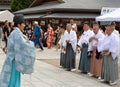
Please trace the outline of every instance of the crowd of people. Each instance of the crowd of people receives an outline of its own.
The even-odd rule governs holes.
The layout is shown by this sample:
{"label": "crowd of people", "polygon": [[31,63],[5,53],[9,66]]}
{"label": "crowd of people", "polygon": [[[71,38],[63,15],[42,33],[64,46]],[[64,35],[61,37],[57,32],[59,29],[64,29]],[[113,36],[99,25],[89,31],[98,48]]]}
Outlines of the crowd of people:
{"label": "crowd of people", "polygon": [[89,22],[84,22],[83,27],[84,32],[82,34],[79,39],[77,39],[76,30],[74,26],[72,26],[76,24],[72,24],[68,23],[65,27],[64,25],[60,25],[60,30],[62,33],[61,38],[58,43],[56,47],[58,50],[59,48],[61,49],[60,60],[60,66],[67,70],[68,71],[75,71],[76,69],[76,54],[77,52],[81,52],[79,64],[78,69],[81,73],[87,74],[90,76],[94,76],[98,78],[101,82],[106,82],[110,84],[111,85],[116,85],[118,81],[118,67],[119,49],[119,32],[115,29],[116,25],[115,22],[110,22],[105,25],[105,32],[102,30],[97,22],[95,22],[92,24],[92,28]]}
{"label": "crowd of people", "polygon": [[[54,31],[53,29],[50,23],[49,25],[48,23],[47,28],[46,30],[41,27],[37,21],[34,21],[33,24],[30,22],[26,22],[25,25],[23,32],[23,34],[27,36],[29,40],[33,41],[35,45],[36,48],[41,48],[39,49],[44,50],[44,47],[48,47],[48,49],[51,49],[53,46],[53,44],[57,44],[60,38],[61,33],[59,29],[59,25],[58,28]],[[7,39],[12,31],[14,30],[14,23],[10,23],[6,20],[3,25],[0,25],[0,47],[4,49],[3,50],[6,54],[7,40]],[[4,39],[5,45],[5,46],[4,48],[2,43]]]}
{"label": "crowd of people", "polygon": [[[1,26],[0,24],[0,47],[2,47],[4,52],[6,53],[7,52],[6,50],[7,44],[10,46],[9,44],[12,46],[13,43],[9,40],[9,43],[6,42],[8,42],[9,34],[13,39],[10,40],[13,40],[14,38],[12,33],[12,36],[11,34],[15,28],[13,27],[17,27],[16,30],[19,30],[15,32],[19,34],[20,33],[19,28],[24,35],[21,34],[21,37],[25,38],[25,40],[28,40],[33,41],[36,48],[41,48],[41,50],[45,50],[43,46],[47,46],[48,49],[51,49],[53,46],[53,39],[56,46],[56,49],[61,49],[60,60],[60,66],[61,66],[68,71],[75,71],[76,69],[76,53],[79,52],[81,53],[80,58],[78,69],[82,73],[88,74],[89,76],[93,76],[98,77],[99,80],[103,82],[107,82],[111,85],[113,85],[117,84],[118,80],[118,68],[119,48],[119,32],[115,29],[116,25],[115,22],[110,22],[105,25],[105,31],[102,30],[97,22],[94,22],[91,27],[91,23],[87,22],[84,22],[83,25],[83,33],[78,38],[77,31],[78,33],[77,25],[78,24],[74,23],[74,20],[70,20],[70,23],[64,24],[60,24],[54,32],[54,30],[50,24],[47,25],[47,29],[45,32],[36,20],[33,24],[29,23],[26,23],[26,25],[23,24],[23,16],[20,15],[17,17],[21,19],[17,21],[15,19],[14,22],[18,24],[16,25],[12,23],[10,25],[7,20],[4,22],[4,26]],[[4,48],[2,46],[2,38],[4,37],[5,44],[6,44]],[[20,76],[19,72],[15,71],[18,77]],[[13,62],[13,70],[15,66]],[[18,81],[20,83],[19,79],[15,81]],[[13,83],[9,83],[12,84],[13,86]],[[19,38],[20,40],[22,39],[20,38]],[[17,41],[16,44],[18,44]],[[11,61],[14,62],[14,61],[15,60]],[[55,41],[54,39],[55,36]]]}

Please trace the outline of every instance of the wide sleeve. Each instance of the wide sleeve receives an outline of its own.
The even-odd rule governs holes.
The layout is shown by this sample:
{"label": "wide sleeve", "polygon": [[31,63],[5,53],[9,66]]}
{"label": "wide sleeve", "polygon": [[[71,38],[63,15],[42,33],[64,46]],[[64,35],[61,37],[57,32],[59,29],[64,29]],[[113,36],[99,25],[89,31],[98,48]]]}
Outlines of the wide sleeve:
{"label": "wide sleeve", "polygon": [[32,41],[28,41],[24,39],[23,34],[20,32],[16,32],[14,36],[15,37],[14,40],[14,45],[15,55],[15,59],[16,69],[21,72],[24,73],[28,73],[29,74],[33,72],[33,68],[35,60],[35,56],[36,58],[35,53],[35,47],[33,42]]}
{"label": "wide sleeve", "polygon": [[15,52],[18,52],[22,50],[24,46],[24,44],[25,46],[28,41],[24,39],[23,34],[20,32],[16,32],[14,35],[14,46]]}
{"label": "wide sleeve", "polygon": [[105,37],[104,33],[103,35],[102,33],[98,38],[98,45],[97,46],[98,52],[101,52],[102,50],[102,44]]}
{"label": "wide sleeve", "polygon": [[69,39],[71,44],[72,44],[76,41],[77,37],[76,33],[77,32],[73,31],[72,32]]}
{"label": "wide sleeve", "polygon": [[[32,53],[30,53],[30,48],[32,50],[33,48],[33,53],[35,51],[35,47],[33,42],[31,41],[29,41],[25,39],[23,34],[20,32],[16,32],[14,36],[14,44],[15,56],[22,55],[20,56],[25,55],[35,55]],[[31,54],[28,54],[29,53]],[[16,56],[16,58],[17,58],[17,57]]]}
{"label": "wide sleeve", "polygon": [[112,37],[110,41],[109,48],[110,53],[111,52],[113,59],[115,59],[118,55],[119,48],[118,47],[119,45],[116,37]]}
{"label": "wide sleeve", "polygon": [[67,43],[66,42],[68,36],[68,32],[66,31],[65,30],[64,37],[64,38],[62,46],[65,47],[66,47]]}

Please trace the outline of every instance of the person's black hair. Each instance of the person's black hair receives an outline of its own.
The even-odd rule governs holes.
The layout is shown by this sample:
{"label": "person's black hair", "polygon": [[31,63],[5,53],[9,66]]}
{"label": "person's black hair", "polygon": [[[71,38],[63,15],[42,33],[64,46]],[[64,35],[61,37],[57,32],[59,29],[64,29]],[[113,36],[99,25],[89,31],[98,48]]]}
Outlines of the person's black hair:
{"label": "person's black hair", "polygon": [[82,24],[86,24],[90,27],[91,26],[90,22],[86,21]]}
{"label": "person's black hair", "polygon": [[61,24],[58,26],[61,28],[66,29],[65,25]]}
{"label": "person's black hair", "polygon": [[23,14],[16,14],[13,19],[14,25],[14,27],[18,27],[18,24],[20,24],[24,23],[24,18]]}
{"label": "person's black hair", "polygon": [[7,19],[6,21],[5,19],[4,24],[9,21]]}

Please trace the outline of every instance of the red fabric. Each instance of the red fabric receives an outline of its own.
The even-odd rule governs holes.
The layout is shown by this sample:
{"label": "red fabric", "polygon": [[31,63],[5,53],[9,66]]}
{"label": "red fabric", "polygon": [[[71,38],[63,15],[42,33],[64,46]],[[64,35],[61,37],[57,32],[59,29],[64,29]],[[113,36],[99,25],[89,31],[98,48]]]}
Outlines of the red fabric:
{"label": "red fabric", "polygon": [[54,43],[52,41],[54,36],[54,32],[52,28],[48,28],[47,33],[47,39],[46,44],[47,42],[47,47],[50,48],[52,47],[52,43]]}

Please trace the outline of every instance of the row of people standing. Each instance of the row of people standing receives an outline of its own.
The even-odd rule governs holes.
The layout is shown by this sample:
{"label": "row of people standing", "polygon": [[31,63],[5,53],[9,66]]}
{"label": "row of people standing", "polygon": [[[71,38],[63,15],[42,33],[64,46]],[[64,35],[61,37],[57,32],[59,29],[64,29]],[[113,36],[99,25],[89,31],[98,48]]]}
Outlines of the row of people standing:
{"label": "row of people standing", "polygon": [[[73,29],[71,24],[67,24],[66,28],[62,25],[60,28],[60,29],[62,32],[63,33],[59,42],[57,46],[58,48],[61,47],[61,52],[60,65],[65,68],[69,71],[74,71],[75,69],[75,60],[76,52],[77,52],[76,48],[80,48],[79,49],[81,52],[79,66],[78,70],[79,69],[81,73],[85,73],[89,75],[90,76],[95,76],[102,80],[101,81],[105,82],[109,82],[111,86],[117,84],[118,78],[118,65],[119,47],[119,34],[115,29],[115,24],[114,22],[108,23],[105,27],[106,29],[104,34],[102,31],[101,31],[98,23],[93,23],[93,30],[91,30],[89,22],[85,22],[83,26],[84,31],[78,42],[77,43],[77,38],[75,30]],[[68,30],[65,30],[66,29]]]}
{"label": "row of people standing", "polygon": [[74,71],[75,69],[75,60],[76,52],[77,40],[77,36],[75,30],[74,31],[71,24],[67,24],[66,27],[64,25],[60,25],[60,30],[62,33],[61,38],[58,43],[57,46],[57,48],[61,48],[61,54],[60,65],[65,68],[67,69],[65,70],[72,71],[70,70]]}

